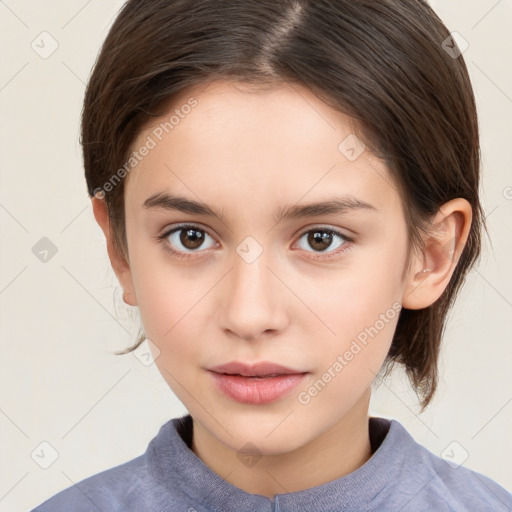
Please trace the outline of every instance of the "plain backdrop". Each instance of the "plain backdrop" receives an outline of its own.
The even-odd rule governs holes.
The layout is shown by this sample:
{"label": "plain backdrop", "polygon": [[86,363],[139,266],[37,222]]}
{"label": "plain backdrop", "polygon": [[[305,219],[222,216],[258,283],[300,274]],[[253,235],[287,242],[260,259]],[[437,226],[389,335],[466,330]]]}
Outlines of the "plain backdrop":
{"label": "plain backdrop", "polygon": [[[109,264],[102,232],[94,220],[84,181],[78,133],[85,84],[102,42],[123,1],[54,0],[50,1],[0,0],[0,36],[2,51],[0,75],[1,128],[0,203],[1,256],[0,265],[1,356],[0,369],[0,512],[26,511],[77,481],[139,456],[166,420],[187,413],[153,365],[148,365],[141,352],[117,357],[111,352],[133,343],[140,322],[136,310],[121,303],[121,289]],[[483,257],[467,281],[450,316],[443,343],[440,387],[432,406],[420,416],[417,399],[399,370],[372,395],[370,414],[398,419],[418,442],[439,456],[449,455],[512,491],[512,365],[512,153],[512,2],[508,0],[438,0],[432,5],[451,31],[457,31],[469,45],[464,54],[474,86],[480,117],[484,180],[482,194],[493,246],[484,239]]]}

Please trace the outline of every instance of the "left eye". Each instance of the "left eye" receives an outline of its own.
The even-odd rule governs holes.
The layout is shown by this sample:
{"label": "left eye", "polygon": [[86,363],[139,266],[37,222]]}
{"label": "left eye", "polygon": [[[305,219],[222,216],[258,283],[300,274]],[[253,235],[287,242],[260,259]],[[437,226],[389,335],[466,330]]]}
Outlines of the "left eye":
{"label": "left eye", "polygon": [[[168,241],[173,246],[184,252],[199,252],[194,249],[202,248],[206,249],[210,247],[204,247],[205,238],[210,238],[213,240],[207,232],[194,226],[180,226],[164,234],[162,238]],[[215,242],[210,246],[215,246]]]}
{"label": "left eye", "polygon": [[[340,233],[335,230],[324,228],[315,228],[317,229],[310,230],[302,234],[299,240],[303,240],[306,237],[307,244],[316,250],[313,252],[328,252],[332,253],[346,242],[351,241],[346,237],[345,237]],[[342,240],[339,244],[334,246],[334,251],[325,251],[333,245],[333,240],[337,238]],[[304,246],[300,248],[307,250]]]}

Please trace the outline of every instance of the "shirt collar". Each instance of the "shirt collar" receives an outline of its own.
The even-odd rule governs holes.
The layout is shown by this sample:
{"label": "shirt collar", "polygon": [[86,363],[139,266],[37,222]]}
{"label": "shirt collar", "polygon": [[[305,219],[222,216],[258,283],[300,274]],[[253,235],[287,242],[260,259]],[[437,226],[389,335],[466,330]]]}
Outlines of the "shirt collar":
{"label": "shirt collar", "polygon": [[377,495],[382,499],[382,491],[388,491],[397,480],[406,457],[407,440],[412,439],[399,422],[377,417],[369,417],[369,433],[373,453],[370,459],[360,467],[347,475],[327,483],[300,491],[275,495],[273,500],[261,495],[248,493],[224,480],[200,460],[178,433],[183,431],[186,439],[191,436],[192,420],[190,414],[179,418],[174,418],[162,426],[158,434],[151,442],[145,455],[150,474],[174,496],[186,494],[189,498],[192,506],[194,502],[199,502],[209,510],[217,512],[238,512],[242,510],[250,510],[256,512],[301,512],[305,510],[309,512],[333,512],[348,508],[363,510],[370,505]]}

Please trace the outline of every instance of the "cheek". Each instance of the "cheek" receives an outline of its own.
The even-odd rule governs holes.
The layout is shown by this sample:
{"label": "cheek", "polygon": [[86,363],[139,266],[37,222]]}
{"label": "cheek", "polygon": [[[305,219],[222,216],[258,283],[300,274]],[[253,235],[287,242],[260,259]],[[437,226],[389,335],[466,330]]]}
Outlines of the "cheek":
{"label": "cheek", "polygon": [[148,339],[154,339],[157,344],[165,343],[169,340],[176,339],[177,334],[190,322],[189,317],[202,294],[198,288],[196,280],[187,279],[186,273],[180,271],[180,269],[148,257],[140,260],[134,257],[132,261],[132,277],[138,306]]}
{"label": "cheek", "polygon": [[332,404],[336,404],[336,410],[342,415],[349,411],[373,382],[381,367],[389,350],[399,317],[400,304],[395,302],[394,306],[380,309],[372,305],[372,309],[350,305],[343,313],[335,326],[338,336],[326,337],[318,344],[316,352],[321,351],[322,355],[318,359],[317,372],[306,385],[298,397],[299,403],[305,405],[312,403],[326,411],[331,410]]}
{"label": "cheek", "polygon": [[325,368],[332,368],[337,374],[341,374],[351,382],[369,382],[378,372],[389,350],[398,321],[401,305],[397,302],[369,300],[370,301],[352,300],[341,306],[337,318],[337,322],[332,326],[337,336],[325,337],[324,353],[323,360]]}
{"label": "cheek", "polygon": [[321,318],[333,333],[324,335],[322,363],[321,372],[333,365],[341,355],[342,370],[338,364],[336,375],[345,376],[335,380],[353,383],[359,382],[364,383],[369,382],[378,372],[389,350],[401,310],[400,296],[400,284],[401,268],[399,260],[401,255],[391,251],[387,254],[381,252],[375,261],[360,261],[358,265],[354,265],[326,288],[327,292],[313,302]]}
{"label": "cheek", "polygon": [[200,322],[204,322],[205,317],[204,308],[207,302],[200,299],[207,292],[191,285],[174,271],[171,276],[163,276],[156,278],[158,272],[154,269],[146,271],[145,280],[139,282],[145,284],[137,289],[137,295],[139,308],[146,335],[156,347],[157,355],[155,362],[159,372],[178,398],[185,404],[190,398],[186,389],[199,389],[199,382],[196,383],[197,373],[191,370],[192,365],[198,364],[201,359],[201,341]]}
{"label": "cheek", "polygon": [[[215,285],[218,280],[218,276],[204,273],[203,277],[199,277],[191,267],[172,265],[167,261],[156,264],[133,265],[136,271],[132,273],[137,301],[146,336],[158,349],[156,364],[163,376],[174,390],[175,386],[170,375],[179,378],[192,362],[200,362],[203,356],[205,339],[214,331],[207,328],[211,325],[214,308],[211,302]],[[174,391],[179,395],[178,390]]]}
{"label": "cheek", "polygon": [[[383,268],[377,268],[376,264],[372,268],[364,266],[360,268],[352,267],[339,276],[337,282],[333,280],[325,284],[324,291],[318,292],[318,281],[311,282],[311,297],[315,297],[311,302],[321,318],[331,331],[334,339],[352,340],[367,329],[376,324],[379,331],[383,331],[384,336],[392,335],[390,325],[400,308],[400,283],[398,275],[393,275],[392,271],[385,272]],[[384,325],[380,320],[384,318]]]}

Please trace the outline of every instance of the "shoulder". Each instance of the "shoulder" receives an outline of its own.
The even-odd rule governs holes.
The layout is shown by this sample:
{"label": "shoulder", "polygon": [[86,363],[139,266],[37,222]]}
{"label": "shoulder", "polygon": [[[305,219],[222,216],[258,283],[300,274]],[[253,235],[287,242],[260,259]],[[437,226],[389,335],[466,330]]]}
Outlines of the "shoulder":
{"label": "shoulder", "polygon": [[512,510],[512,494],[496,482],[484,475],[449,460],[448,453],[446,460],[435,454],[415,441],[400,423],[392,419],[392,427],[401,431],[402,439],[406,452],[400,475],[402,481],[397,484],[407,496],[406,501],[408,506],[403,510],[433,510],[451,512],[481,511],[508,512]]}
{"label": "shoulder", "polygon": [[191,426],[184,418],[173,418],[160,427],[158,434],[151,440],[143,454],[119,465],[93,475],[74,484],[51,497],[30,512],[138,512],[142,510],[146,512],[159,512],[170,507],[178,508],[186,497],[178,483],[174,482],[177,468],[182,467],[182,459],[186,451],[185,443],[181,439],[178,431],[180,425]]}
{"label": "shoulder", "polygon": [[[91,476],[63,490],[36,507],[31,512],[98,512],[125,512],[139,510],[151,511],[156,509],[152,507],[159,502],[160,494],[162,502],[168,498],[151,477],[147,469],[145,455],[141,455],[129,461]],[[151,503],[147,502],[147,496],[151,496]]]}

